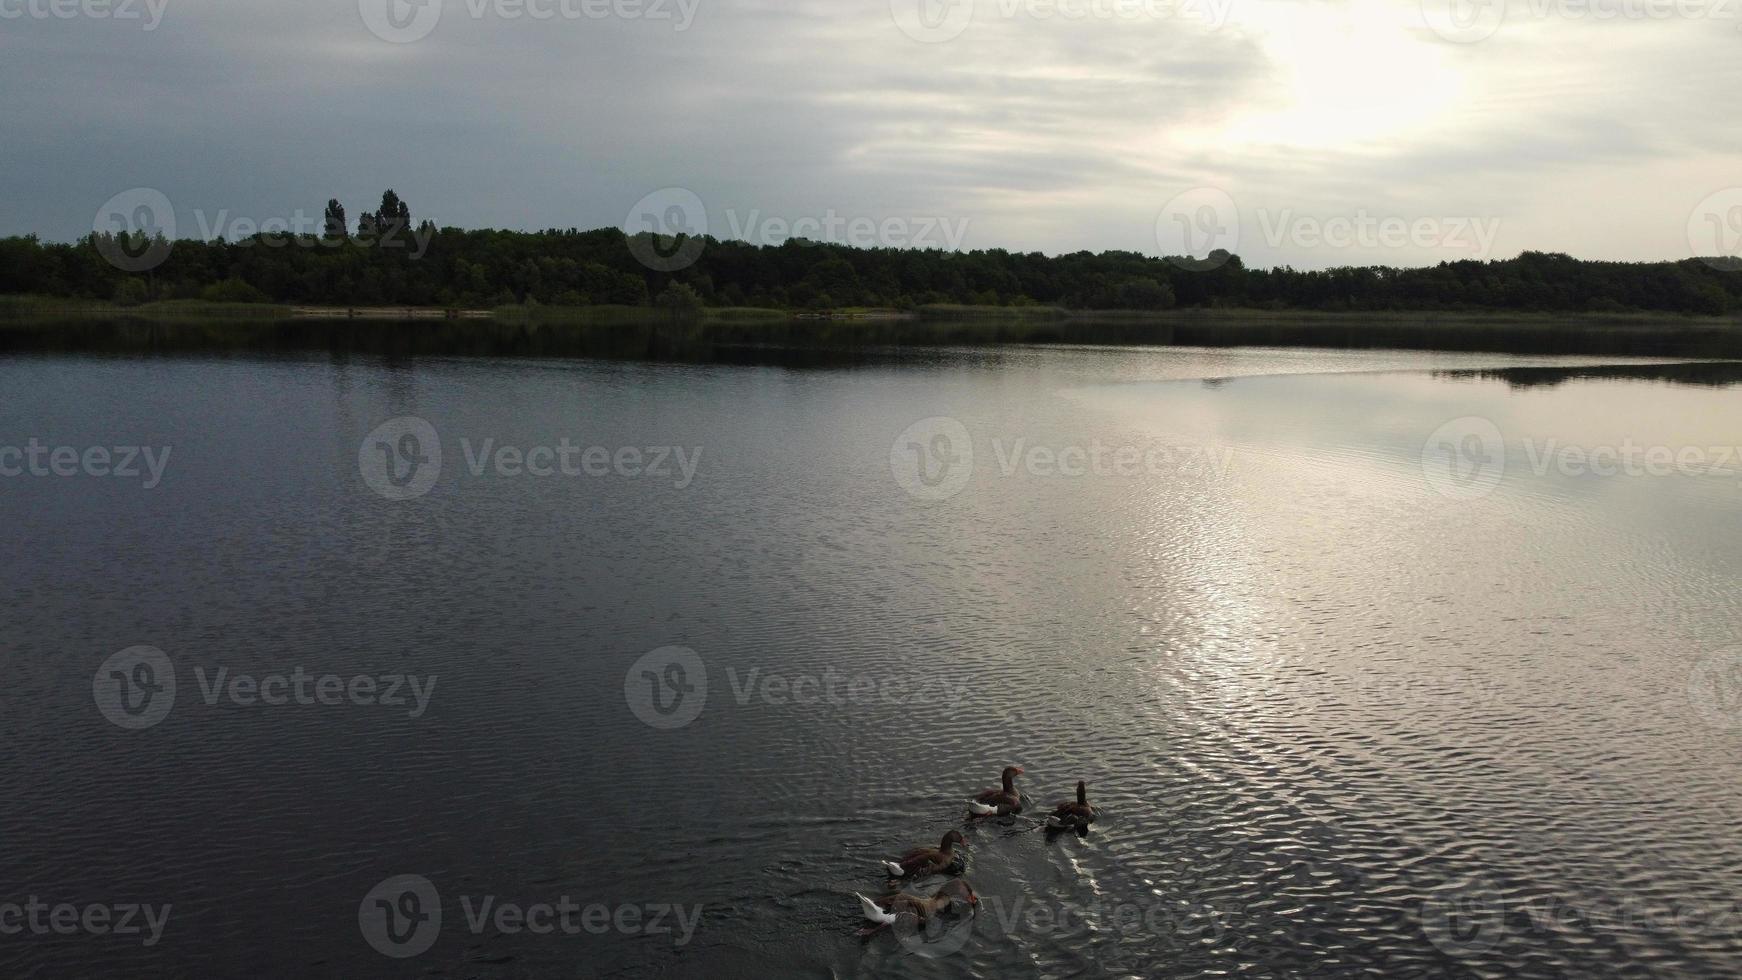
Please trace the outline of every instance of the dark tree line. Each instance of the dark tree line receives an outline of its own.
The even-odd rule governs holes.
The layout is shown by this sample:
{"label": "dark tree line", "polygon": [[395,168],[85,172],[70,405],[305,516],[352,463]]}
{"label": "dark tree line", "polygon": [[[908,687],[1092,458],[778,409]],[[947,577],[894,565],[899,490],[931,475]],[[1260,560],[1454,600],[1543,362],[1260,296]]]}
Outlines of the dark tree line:
{"label": "dark tree line", "polygon": [[[340,201],[328,202],[321,227],[308,234],[259,234],[243,240],[148,242],[140,236],[93,234],[75,243],[44,243],[33,236],[0,239],[0,292],[135,303],[169,298],[346,306],[391,305],[482,307],[524,303],[567,306],[670,303],[808,309],[866,306],[906,308],[938,304],[1152,310],[1179,307],[1237,307],[1286,310],[1483,310],[1589,312],[1651,311],[1715,315],[1742,312],[1742,263],[1729,260],[1630,263],[1583,261],[1559,254],[1527,252],[1508,260],[1449,262],[1426,268],[1348,267],[1318,271],[1246,268],[1238,257],[1219,252],[1204,259],[1167,259],[1120,251],[1051,256],[994,249],[968,252],[854,247],[795,240],[772,246],[714,239],[631,239],[618,229],[517,232],[414,225],[409,206],[389,190],[376,210],[361,215],[353,232]],[[657,271],[636,258],[650,252],[695,258],[676,272]],[[154,255],[149,268],[129,273],[112,257]]]}

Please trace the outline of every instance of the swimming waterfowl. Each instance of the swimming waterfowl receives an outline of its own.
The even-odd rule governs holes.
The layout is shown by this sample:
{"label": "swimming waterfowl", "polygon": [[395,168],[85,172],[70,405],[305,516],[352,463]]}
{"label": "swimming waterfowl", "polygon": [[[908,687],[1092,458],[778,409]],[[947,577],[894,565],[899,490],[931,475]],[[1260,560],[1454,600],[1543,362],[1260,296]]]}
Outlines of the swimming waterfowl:
{"label": "swimming waterfowl", "polygon": [[1059,802],[1047,822],[1047,827],[1052,829],[1085,828],[1096,820],[1097,812],[1087,801],[1085,781],[1079,781],[1076,786],[1076,800]]}
{"label": "swimming waterfowl", "polygon": [[865,929],[861,934],[868,935],[899,923],[914,927],[923,926],[929,919],[942,913],[953,911],[958,903],[971,908],[977,905],[978,899],[972,888],[962,879],[952,879],[931,896],[919,896],[903,893],[877,900],[855,893],[861,904],[865,918],[873,924]]}
{"label": "swimming waterfowl", "polygon": [[1024,769],[1018,766],[1012,766],[1004,769],[1002,773],[1002,789],[989,789],[982,792],[969,804],[969,818],[1018,813],[1022,811],[1022,800],[1014,785],[1015,777],[1024,773]]}
{"label": "swimming waterfowl", "polygon": [[951,830],[944,835],[938,848],[916,848],[903,855],[899,862],[889,861],[881,862],[892,878],[917,878],[945,872],[956,866],[962,857],[955,852],[955,845],[966,845],[966,839],[958,830]]}

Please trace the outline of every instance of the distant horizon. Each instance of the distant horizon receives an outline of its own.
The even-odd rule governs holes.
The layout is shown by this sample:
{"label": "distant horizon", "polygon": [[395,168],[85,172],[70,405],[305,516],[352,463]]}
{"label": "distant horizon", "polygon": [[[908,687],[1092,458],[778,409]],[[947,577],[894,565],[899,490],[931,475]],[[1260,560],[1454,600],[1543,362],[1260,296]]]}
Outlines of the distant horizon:
{"label": "distant horizon", "polygon": [[[1730,314],[1742,309],[1742,260],[1720,257],[1634,262],[1577,259],[1566,253],[1530,250],[1510,258],[1471,259],[1426,266],[1349,265],[1320,269],[1254,263],[1236,251],[1242,218],[1215,195],[1194,197],[1172,215],[1186,245],[1207,229],[1209,251],[1081,250],[1065,254],[962,247],[968,222],[853,219],[830,213],[811,223],[729,213],[726,230],[692,191],[670,187],[646,196],[631,210],[624,227],[513,229],[439,226],[390,187],[373,209],[353,210],[330,198],[317,219],[306,208],[264,226],[250,219],[194,209],[195,229],[162,192],[141,187],[113,197],[98,211],[99,232],[78,244],[0,238],[0,293],[107,299],[127,307],[170,298],[229,303],[522,307],[654,306],[685,316],[709,307],[816,310],[837,308],[1018,307],[1152,311],[1182,306],[1344,310],[1461,309]],[[1330,242],[1356,237],[1394,242],[1453,231],[1492,247],[1493,226],[1409,225],[1399,221],[1269,223],[1267,229]],[[738,236],[753,228],[764,240],[716,237],[716,228]],[[1157,223],[1157,242],[1166,243],[1171,226]]]}
{"label": "distant horizon", "polygon": [[[1673,264],[1688,261],[1712,262],[1716,260],[1737,262],[1737,270],[1742,272],[1742,262],[1722,255],[1688,255],[1634,259],[1607,259],[1542,248],[1524,247],[1513,253],[1474,258],[1444,258],[1419,264],[1371,262],[1314,266],[1294,264],[1257,265],[1240,251],[1227,250],[1232,258],[1238,258],[1247,269],[1263,271],[1288,268],[1303,272],[1320,272],[1343,268],[1431,269],[1445,263],[1468,261],[1484,263],[1513,261],[1526,254],[1563,256],[1578,262],[1635,265]],[[862,250],[893,249],[918,252],[937,251],[966,254],[1000,252],[1016,255],[1040,255],[1049,259],[1075,254],[1131,253],[1159,261],[1173,258],[1204,259],[1214,252],[1164,254],[1153,249],[1086,248],[1063,251],[1015,248],[996,245],[980,245],[955,249],[921,245],[891,245],[864,244],[794,236],[789,241]],[[454,225],[414,214],[414,226],[432,220],[438,231],[495,232],[527,235],[614,232],[630,237],[648,232],[631,232],[619,225],[581,226],[554,226],[538,228]],[[77,245],[94,232],[88,231],[71,238],[55,238],[33,232],[0,234],[0,238],[34,238],[46,244]],[[759,241],[708,232],[704,236],[716,242],[778,248],[784,241]],[[204,238],[180,232],[170,241],[211,244],[222,242],[234,244],[242,239],[221,236]],[[293,226],[288,233],[319,236],[321,222],[316,216],[301,230]],[[350,237],[356,237],[354,226]]]}

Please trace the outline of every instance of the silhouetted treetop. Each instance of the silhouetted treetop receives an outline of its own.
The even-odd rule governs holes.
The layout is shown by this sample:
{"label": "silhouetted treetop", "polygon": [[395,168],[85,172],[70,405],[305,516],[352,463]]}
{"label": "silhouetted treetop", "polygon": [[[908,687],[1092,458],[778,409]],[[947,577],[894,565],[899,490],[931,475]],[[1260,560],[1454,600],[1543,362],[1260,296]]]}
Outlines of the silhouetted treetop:
{"label": "silhouetted treetop", "polygon": [[[1563,254],[1528,251],[1508,260],[1446,262],[1423,268],[1248,269],[1239,257],[1220,250],[1203,257],[1157,257],[1123,250],[1056,255],[990,250],[867,248],[797,240],[768,245],[707,237],[649,243],[614,229],[525,232],[413,226],[409,205],[388,189],[376,210],[360,214],[356,238],[345,237],[345,208],[329,200],[322,235],[263,234],[233,242],[177,241],[170,249],[137,235],[93,234],[73,244],[43,243],[33,236],[0,239],[0,292],[142,302],[148,299],[259,296],[285,304],[490,306],[530,302],[561,306],[683,304],[782,308],[897,307],[955,304],[1142,310],[1213,307],[1332,311],[1467,310],[1721,314],[1742,312],[1742,262],[1718,258],[1639,263],[1582,261]],[[110,261],[116,255],[145,256],[155,261]]]}

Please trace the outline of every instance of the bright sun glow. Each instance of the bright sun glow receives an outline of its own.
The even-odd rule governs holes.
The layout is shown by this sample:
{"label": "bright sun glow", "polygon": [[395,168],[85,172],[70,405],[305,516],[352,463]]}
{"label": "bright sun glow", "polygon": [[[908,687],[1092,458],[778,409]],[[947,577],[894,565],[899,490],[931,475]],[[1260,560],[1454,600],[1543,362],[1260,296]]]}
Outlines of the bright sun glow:
{"label": "bright sun glow", "polygon": [[1219,141],[1247,144],[1276,144],[1315,148],[1390,141],[1416,131],[1433,130],[1439,117],[1456,106],[1465,86],[1461,73],[1446,62],[1446,46],[1423,39],[1407,8],[1371,0],[1358,0],[1350,5],[1261,3],[1250,5],[1243,26],[1255,35],[1273,66],[1279,90],[1264,109],[1238,118],[1216,136]]}

